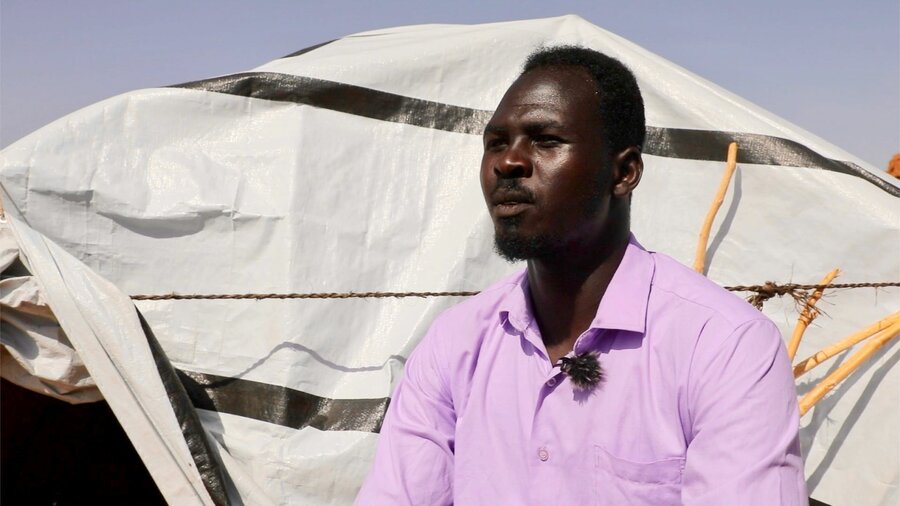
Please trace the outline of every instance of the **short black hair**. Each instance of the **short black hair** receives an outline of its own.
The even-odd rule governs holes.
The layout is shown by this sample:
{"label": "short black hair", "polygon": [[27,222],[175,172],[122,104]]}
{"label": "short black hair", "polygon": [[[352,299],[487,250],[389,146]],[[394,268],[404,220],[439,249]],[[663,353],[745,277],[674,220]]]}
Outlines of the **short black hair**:
{"label": "short black hair", "polygon": [[599,94],[601,126],[601,131],[608,145],[609,154],[617,153],[631,146],[643,147],[646,129],[643,100],[636,80],[632,72],[620,61],[595,50],[573,45],[556,46],[540,48],[528,56],[520,76],[539,68],[558,66],[570,66],[584,68],[593,78]]}

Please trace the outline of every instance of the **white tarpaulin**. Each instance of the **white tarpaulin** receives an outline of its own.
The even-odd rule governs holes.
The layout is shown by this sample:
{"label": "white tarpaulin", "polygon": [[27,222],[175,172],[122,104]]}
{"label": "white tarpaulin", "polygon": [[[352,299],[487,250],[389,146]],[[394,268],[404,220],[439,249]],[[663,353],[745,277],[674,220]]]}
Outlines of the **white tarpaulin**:
{"label": "white tarpaulin", "polygon": [[[667,61],[574,16],[551,19],[470,26],[434,25],[393,28],[353,35],[266,64],[248,72],[165,88],[141,90],[114,97],[62,118],[3,150],[0,165],[1,194],[21,249],[61,325],[171,503],[209,502],[188,468],[195,449],[179,429],[137,316],[125,295],[479,290],[515,268],[492,253],[492,228],[477,181],[483,125],[529,53],[542,44],[573,43],[595,48],[624,61],[636,74],[646,102],[648,130],[644,176],[633,203],[632,227],[643,245],[691,263],[699,229],[719,181],[728,141],[739,142],[739,167],[714,228],[708,256],[709,277],[723,285],[781,282],[816,283],[835,266],[843,270],[840,283],[900,280],[900,186],[859,159]],[[183,384],[222,467],[231,501],[252,504],[349,504],[369,467],[384,409],[407,356],[436,314],[459,299],[433,297],[263,300],[161,300],[136,303]],[[802,437],[810,494],[828,504],[897,504],[900,467],[896,429],[900,424],[900,379],[897,346],[888,346],[802,418]],[[820,304],[827,314],[814,321],[797,356],[802,357],[900,308],[900,290],[833,290]],[[788,336],[797,317],[793,299],[767,301],[765,311]],[[833,367],[823,364],[797,385],[801,394]]]}

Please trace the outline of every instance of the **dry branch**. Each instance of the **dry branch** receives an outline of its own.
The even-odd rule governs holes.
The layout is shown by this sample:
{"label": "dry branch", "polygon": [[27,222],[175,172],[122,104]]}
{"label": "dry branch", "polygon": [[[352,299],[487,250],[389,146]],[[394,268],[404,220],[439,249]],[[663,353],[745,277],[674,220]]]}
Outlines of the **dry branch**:
{"label": "dry branch", "polygon": [[896,334],[900,329],[900,312],[896,312],[889,316],[882,319],[877,322],[850,335],[838,342],[828,346],[817,352],[813,355],[798,363],[793,369],[794,377],[798,378],[818,365],[828,359],[850,348],[874,334],[880,334],[874,338],[877,339],[881,338],[883,334],[893,332]]}
{"label": "dry branch", "polygon": [[814,388],[801,398],[799,404],[801,417],[839,383],[852,373],[863,363],[883,346],[896,337],[898,332],[882,332],[875,338],[868,340],[865,345],[847,359],[848,360],[817,384]]}
{"label": "dry branch", "polygon": [[[804,333],[809,324],[817,317],[819,313],[815,306],[824,293],[824,288],[820,288],[815,290],[812,295],[807,298],[805,302],[804,307],[800,314],[787,348],[789,359],[793,361]],[[830,284],[840,273],[839,269],[835,268],[824,277],[819,284],[824,286]]]}
{"label": "dry branch", "polygon": [[709,237],[713,222],[718,211],[722,204],[736,166],[738,148],[737,143],[731,142],[728,147],[726,168],[714,199],[710,206],[701,230],[697,246],[693,267],[696,272],[703,274],[705,265],[706,255]]}

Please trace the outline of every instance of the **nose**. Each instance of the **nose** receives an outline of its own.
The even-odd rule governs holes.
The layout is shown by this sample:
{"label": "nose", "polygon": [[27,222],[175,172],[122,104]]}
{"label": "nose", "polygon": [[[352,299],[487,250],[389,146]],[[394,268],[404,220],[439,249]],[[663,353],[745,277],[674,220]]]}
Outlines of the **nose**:
{"label": "nose", "polygon": [[533,167],[529,151],[522,141],[518,141],[510,144],[508,148],[497,157],[494,170],[499,178],[515,178],[530,177]]}

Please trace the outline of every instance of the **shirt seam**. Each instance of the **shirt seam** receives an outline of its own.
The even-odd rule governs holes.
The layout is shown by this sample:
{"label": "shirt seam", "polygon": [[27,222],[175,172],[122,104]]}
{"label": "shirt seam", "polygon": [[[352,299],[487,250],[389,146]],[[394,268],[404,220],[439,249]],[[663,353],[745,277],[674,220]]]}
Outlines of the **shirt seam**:
{"label": "shirt seam", "polygon": [[[686,394],[688,406],[688,414],[690,425],[691,441],[696,435],[694,429],[694,420],[695,422],[694,410],[695,406],[692,397],[692,381],[694,369],[696,364],[697,352],[700,347],[700,338],[703,334],[709,320],[707,320],[697,337],[694,344],[689,364],[686,386]],[[772,323],[767,318],[747,320],[746,321],[734,327],[726,338],[721,341],[719,345],[710,355],[713,357],[717,356],[726,345],[733,339],[737,339],[738,331],[757,323]]]}
{"label": "shirt seam", "polygon": [[674,297],[698,307],[706,309],[723,320],[733,327],[732,331],[746,324],[754,322],[766,322],[770,321],[765,315],[760,312],[758,316],[749,317],[741,320],[736,320],[723,313],[722,311],[714,307],[686,297],[668,288],[653,284],[652,287]]}

